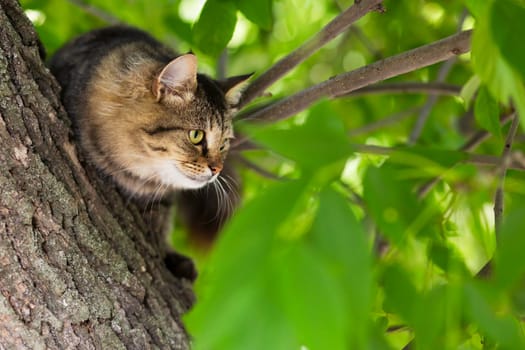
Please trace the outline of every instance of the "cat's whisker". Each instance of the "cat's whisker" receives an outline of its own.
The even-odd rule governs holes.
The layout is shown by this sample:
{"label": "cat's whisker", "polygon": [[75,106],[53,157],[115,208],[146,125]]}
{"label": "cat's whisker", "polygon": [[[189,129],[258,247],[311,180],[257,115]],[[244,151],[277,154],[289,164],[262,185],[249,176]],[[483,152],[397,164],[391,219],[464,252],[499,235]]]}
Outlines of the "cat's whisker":
{"label": "cat's whisker", "polygon": [[226,213],[225,217],[229,217],[233,212],[234,208],[234,199],[235,201],[238,199],[238,195],[236,190],[234,186],[228,181],[228,178],[226,174],[224,177],[219,177],[218,180],[221,181],[225,188],[226,197],[225,203],[226,201],[227,206],[225,207]]}
{"label": "cat's whisker", "polygon": [[221,194],[218,207],[217,214],[219,217],[219,226],[223,226],[224,222],[230,215],[233,211],[233,203],[230,197],[228,192],[225,187],[229,188],[229,185],[224,178],[218,177],[216,182],[217,186],[220,190]]}
{"label": "cat's whisker", "polygon": [[235,202],[239,202],[239,195],[236,189],[236,186],[233,185],[229,182],[227,177],[223,179],[225,183],[228,187],[230,189],[229,194],[230,194],[228,198],[229,204],[229,215],[230,217],[233,213],[235,208]]}
{"label": "cat's whisker", "polygon": [[231,194],[235,197],[236,201],[240,199],[240,195],[237,190],[238,187],[239,189],[239,184],[237,180],[235,180],[232,176],[225,174],[224,173],[223,180],[225,184],[229,189]]}
{"label": "cat's whisker", "polygon": [[[217,201],[217,210],[214,216],[209,220],[212,221],[219,220],[220,218],[222,204],[221,201],[222,203],[221,197],[222,199],[222,191],[221,193],[218,183],[217,185],[217,181],[212,182],[212,186],[215,192],[215,196]],[[220,223],[219,221],[219,225],[220,227]]]}

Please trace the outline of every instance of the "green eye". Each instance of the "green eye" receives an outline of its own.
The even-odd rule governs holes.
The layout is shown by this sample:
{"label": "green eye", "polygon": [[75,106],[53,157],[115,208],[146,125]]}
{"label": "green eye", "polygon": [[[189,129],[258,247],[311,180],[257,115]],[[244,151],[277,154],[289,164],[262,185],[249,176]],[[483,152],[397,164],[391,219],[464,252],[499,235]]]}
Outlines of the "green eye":
{"label": "green eye", "polygon": [[197,145],[202,142],[202,141],[204,137],[204,131],[200,130],[190,130],[189,133],[189,138],[191,142],[195,145]]}

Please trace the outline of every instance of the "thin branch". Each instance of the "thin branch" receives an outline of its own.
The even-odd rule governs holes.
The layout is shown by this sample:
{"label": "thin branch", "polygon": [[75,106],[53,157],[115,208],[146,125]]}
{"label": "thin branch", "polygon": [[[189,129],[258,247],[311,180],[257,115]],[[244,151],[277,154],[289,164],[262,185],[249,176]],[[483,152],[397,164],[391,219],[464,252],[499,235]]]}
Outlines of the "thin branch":
{"label": "thin branch", "polygon": [[340,75],[297,93],[275,104],[251,114],[246,118],[261,121],[277,121],[291,116],[305,109],[318,100],[324,97],[336,97],[382,80],[403,74],[450,58],[468,52],[470,48],[471,31],[469,30],[451,36],[431,44],[420,47]]}
{"label": "thin branch", "polygon": [[353,24],[350,28],[351,33],[357,37],[358,39],[363,45],[370,53],[376,61],[377,60],[383,58],[383,56],[381,52],[377,49],[371,41],[363,32],[358,26],[354,25]]}
{"label": "thin branch", "polygon": [[[483,130],[476,133],[463,145],[457,150],[461,151],[465,151],[463,152],[471,151],[478,147],[479,145],[492,136],[490,132]],[[433,187],[441,180],[442,176],[438,176],[433,179],[427,182],[420,187],[417,191],[419,199],[426,196]],[[514,117],[515,113],[514,112],[508,113],[502,116],[500,120],[500,125],[504,125]]]}
{"label": "thin branch", "polygon": [[353,203],[357,205],[363,209],[366,210],[365,206],[365,202],[362,196],[357,193],[351,186],[341,180],[337,181],[341,187],[342,186],[348,194],[348,199]]}
{"label": "thin branch", "polygon": [[[458,96],[461,90],[461,86],[452,84],[442,83],[400,82],[394,83],[384,83],[371,85],[343,94],[333,96],[337,98],[356,97],[371,94],[429,94]],[[257,111],[264,108],[268,108],[282,101],[282,99],[278,99],[247,111],[246,110],[242,111],[235,116],[235,120],[242,120],[248,118]],[[421,106],[417,109],[420,110]]]}
{"label": "thin branch", "polygon": [[[498,187],[496,190],[494,202],[494,208],[495,228],[496,238],[498,238],[503,216],[504,202],[504,185],[507,169],[509,168],[512,161],[511,156],[511,149],[519,124],[519,117],[516,113],[512,113],[512,123],[507,134],[503,151],[500,158],[499,181]],[[493,263],[490,259],[476,275],[479,278],[485,279],[491,276],[493,269]]]}
{"label": "thin branch", "polygon": [[412,107],[412,108],[396,113],[372,123],[367,124],[361,127],[349,130],[347,134],[351,137],[370,132],[390,125],[395,124],[412,115],[422,108],[420,107]]}
{"label": "thin branch", "polygon": [[369,94],[393,93],[402,94],[406,94],[410,93],[419,94],[446,95],[457,96],[461,91],[461,86],[439,82],[422,83],[418,82],[398,82],[396,83],[388,83],[376,84],[364,87],[345,94],[337,95],[335,97],[359,96]]}
{"label": "thin branch", "polygon": [[[431,111],[438,100],[438,96],[436,94],[432,94],[432,95],[428,97],[425,105],[421,111],[419,116],[413,129],[409,137],[408,144],[414,144],[418,140],[427,121]],[[456,62],[456,58],[454,57],[443,63],[439,70],[438,75],[436,81],[441,83],[445,81],[452,68]],[[457,25],[457,33],[461,32],[465,19],[468,13],[466,10],[463,10],[461,17]]]}
{"label": "thin branch", "polygon": [[261,147],[257,145],[248,138],[248,137],[241,135],[230,141],[230,152],[240,152],[250,150],[256,150],[261,149]]}
{"label": "thin branch", "polygon": [[262,176],[269,179],[281,181],[288,180],[286,178],[278,176],[254,163],[249,160],[246,157],[240,156],[235,159],[237,160],[243,165],[249,169],[250,169]]}
{"label": "thin branch", "polygon": [[92,5],[88,4],[82,0],[69,0],[69,2],[75,5],[89,14],[99,19],[108,24],[115,25],[123,23],[119,19],[104,11]]}
{"label": "thin branch", "polygon": [[[360,27],[356,26],[357,25],[352,25],[346,33],[348,37],[352,36],[352,35],[356,37],[369,52],[375,60],[383,58],[382,54],[375,46],[370,40],[363,32]],[[345,7],[339,0],[335,0],[335,5],[340,9],[338,10],[343,11]],[[355,1],[358,2],[360,1]]]}
{"label": "thin branch", "polygon": [[504,149],[502,153],[500,161],[499,178],[499,183],[495,195],[494,215],[495,221],[495,231],[498,236],[503,214],[504,200],[504,185],[507,169],[511,166],[512,162],[511,155],[512,144],[518,128],[519,124],[519,117],[516,113],[514,116],[505,141]]}
{"label": "thin branch", "polygon": [[[428,118],[430,115],[430,113],[438,99],[438,94],[431,94],[428,98],[416,121],[416,123],[409,137],[408,144],[414,144],[420,136]],[[440,68],[436,82],[441,83],[445,80],[451,69],[456,61],[456,56],[444,62]]]}
{"label": "thin branch", "polygon": [[[396,153],[406,151],[410,148],[406,148],[386,147],[373,145],[363,144],[353,144],[352,146],[357,153],[373,154],[380,155],[391,155]],[[501,158],[497,156],[478,154],[464,152],[462,153],[467,157],[461,162],[484,166],[500,166],[501,162]],[[511,169],[520,170],[525,170],[525,165],[511,159],[510,158],[509,163],[507,168]]]}
{"label": "thin branch", "polygon": [[350,25],[369,12],[378,8],[383,0],[363,0],[356,3],[343,12],[329,23],[320,31],[301,46],[275,64],[268,70],[256,79],[248,87],[244,93],[241,101],[239,107],[242,107],[257,97],[264,93],[267,88],[323,46],[347,29]]}

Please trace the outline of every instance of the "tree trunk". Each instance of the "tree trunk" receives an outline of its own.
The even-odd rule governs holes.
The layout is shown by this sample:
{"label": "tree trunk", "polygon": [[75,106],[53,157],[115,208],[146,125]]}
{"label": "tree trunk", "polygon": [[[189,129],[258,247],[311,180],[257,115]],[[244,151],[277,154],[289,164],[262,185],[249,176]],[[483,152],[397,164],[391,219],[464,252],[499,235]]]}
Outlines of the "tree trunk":
{"label": "tree trunk", "polygon": [[143,218],[145,211],[127,203],[116,190],[97,177],[94,170],[82,166],[70,136],[69,120],[60,102],[58,85],[45,67],[39,55],[39,42],[34,30],[16,0],[0,0],[0,318],[0,349],[58,349],[67,348],[90,349],[188,349],[188,337],[183,328],[180,317],[193,303],[191,283],[176,278],[164,267],[163,260],[165,252],[161,225],[169,215],[169,207],[158,204],[147,209],[148,223]]}

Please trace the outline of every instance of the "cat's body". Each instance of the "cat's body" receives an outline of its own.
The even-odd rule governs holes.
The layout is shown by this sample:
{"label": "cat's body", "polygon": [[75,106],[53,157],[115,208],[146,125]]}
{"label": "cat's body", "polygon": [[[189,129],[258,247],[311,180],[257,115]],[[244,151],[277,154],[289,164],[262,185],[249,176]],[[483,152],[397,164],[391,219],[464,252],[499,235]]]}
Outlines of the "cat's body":
{"label": "cat's body", "polygon": [[[51,59],[48,65],[62,87],[62,100],[72,121],[75,139],[84,160],[94,165],[105,179],[112,179],[124,193],[141,205],[162,199],[164,195],[180,189],[197,189],[209,185],[216,185],[215,191],[200,190],[190,197],[183,195],[176,198],[183,201],[181,211],[189,228],[193,228],[195,220],[204,221],[213,236],[230,212],[220,209],[226,203],[207,203],[229,196],[224,192],[232,189],[231,185],[226,186],[217,181],[229,147],[229,141],[233,136],[232,115],[248,76],[233,77],[224,81],[218,81],[197,73],[197,61],[193,54],[178,55],[142,31],[129,27],[117,26],[92,31],[77,38],[64,46]],[[193,279],[197,276],[190,259],[175,253],[168,253],[165,259],[167,267],[178,276]],[[202,207],[217,208],[217,213],[211,214]],[[202,222],[195,227],[201,228]]]}
{"label": "cat's body", "polygon": [[164,193],[171,190],[200,188],[214,181],[221,170],[233,134],[232,121],[233,108],[240,96],[240,88],[246,76],[219,82],[196,72],[196,58],[192,54],[178,55],[145,33],[137,29],[119,26],[100,29],[85,34],[72,41],[57,52],[50,62],[50,68],[63,88],[62,100],[72,119],[76,136],[86,159],[91,162],[104,174],[109,176],[128,194],[140,198],[160,197]]}

